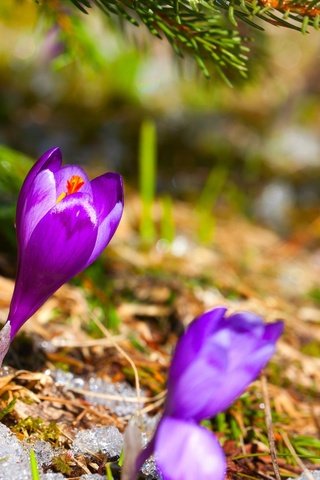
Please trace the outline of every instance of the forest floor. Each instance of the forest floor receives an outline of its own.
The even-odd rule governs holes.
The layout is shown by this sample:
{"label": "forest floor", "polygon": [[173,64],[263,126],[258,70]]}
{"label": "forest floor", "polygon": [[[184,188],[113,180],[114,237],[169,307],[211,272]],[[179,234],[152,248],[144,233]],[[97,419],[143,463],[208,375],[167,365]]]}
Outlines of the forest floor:
{"label": "forest floor", "polygon": [[[305,469],[320,469],[320,407],[319,396],[320,374],[320,263],[319,225],[315,223],[285,241],[274,233],[239,216],[221,215],[217,216],[212,242],[201,246],[193,234],[199,228],[197,215],[187,204],[177,203],[174,208],[176,235],[173,242],[158,240],[152,248],[142,248],[138,233],[139,205],[134,195],[127,203],[126,212],[119,231],[101,259],[69,285],[62,287],[23,328],[10,349],[0,379],[0,419],[19,440],[33,444],[37,441],[46,441],[55,449],[60,449],[43,468],[48,471],[60,472],[65,478],[76,478],[89,473],[105,474],[105,464],[110,461],[109,478],[118,478],[118,460],[105,453],[93,452],[67,453],[79,431],[104,426],[116,426],[122,433],[132,413],[139,408],[148,419],[148,430],[153,428],[165,398],[166,376],[172,350],[180,333],[199,314],[218,305],[226,305],[230,311],[249,310],[262,316],[268,321],[284,319],[285,332],[278,345],[276,354],[263,372],[268,386],[259,378],[227,412],[206,423],[219,437],[228,458],[227,479],[275,479],[268,437],[273,431],[277,464],[281,478],[295,477]],[[0,321],[5,322],[13,287],[12,279],[0,277]],[[140,405],[136,402],[135,379],[132,361],[138,373],[142,394]],[[271,404],[272,425],[267,426],[265,413],[268,398]]]}

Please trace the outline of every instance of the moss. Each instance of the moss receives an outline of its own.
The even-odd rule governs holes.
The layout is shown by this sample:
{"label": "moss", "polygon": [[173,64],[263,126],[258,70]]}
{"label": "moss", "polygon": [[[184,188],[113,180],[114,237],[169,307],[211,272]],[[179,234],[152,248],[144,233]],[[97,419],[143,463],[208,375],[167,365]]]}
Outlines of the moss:
{"label": "moss", "polygon": [[301,352],[307,355],[314,357],[320,357],[320,342],[315,340],[313,340],[301,346]]}
{"label": "moss", "polygon": [[21,434],[24,438],[28,438],[32,437],[38,440],[51,441],[49,442],[57,443],[59,439],[60,432],[55,422],[45,423],[42,419],[38,417],[33,417],[35,418],[29,416],[24,419],[19,420],[12,430],[17,433]]}
{"label": "moss", "polygon": [[53,458],[52,462],[52,466],[54,470],[60,473],[68,475],[71,475],[72,471],[72,468],[70,464],[71,458],[68,454],[62,454],[58,456]]}
{"label": "moss", "polygon": [[16,402],[16,398],[14,398],[1,410],[0,411],[0,422],[7,414],[11,413],[14,408]]}
{"label": "moss", "polygon": [[308,292],[308,296],[315,304],[320,305],[320,288],[318,287],[314,287]]}

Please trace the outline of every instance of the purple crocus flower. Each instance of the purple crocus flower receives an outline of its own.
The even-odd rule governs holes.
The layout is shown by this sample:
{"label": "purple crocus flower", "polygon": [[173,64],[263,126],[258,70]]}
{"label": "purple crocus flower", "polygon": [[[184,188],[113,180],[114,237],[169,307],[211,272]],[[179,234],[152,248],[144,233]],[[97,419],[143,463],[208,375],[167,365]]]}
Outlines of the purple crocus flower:
{"label": "purple crocus flower", "polygon": [[197,318],[188,328],[178,342],[174,353],[168,378],[168,393],[164,412],[152,440],[138,457],[137,472],[146,459],[153,453],[157,464],[163,475],[164,480],[223,480],[226,468],[225,456],[215,436],[198,424],[202,419],[210,418],[228,408],[257,376],[274,352],[276,342],[283,330],[283,323],[279,321],[272,324],[265,324],[261,318],[251,313],[244,312],[226,316],[226,308],[218,307]]}
{"label": "purple crocus flower", "polygon": [[49,63],[60,55],[65,51],[65,46],[61,38],[61,31],[59,25],[55,24],[52,28],[50,28],[46,34],[42,43],[41,48],[40,56],[44,63]]}
{"label": "purple crocus flower", "polygon": [[120,221],[123,209],[123,189],[121,176],[115,173],[107,173],[90,181],[82,168],[72,165],[63,166],[60,148],[51,148],[33,166],[25,179],[18,198],[16,217],[16,225],[18,244],[18,268],[16,281],[7,322],[0,335],[0,365],[9,347],[9,343],[26,320],[63,284],[90,265],[100,254],[110,241]]}

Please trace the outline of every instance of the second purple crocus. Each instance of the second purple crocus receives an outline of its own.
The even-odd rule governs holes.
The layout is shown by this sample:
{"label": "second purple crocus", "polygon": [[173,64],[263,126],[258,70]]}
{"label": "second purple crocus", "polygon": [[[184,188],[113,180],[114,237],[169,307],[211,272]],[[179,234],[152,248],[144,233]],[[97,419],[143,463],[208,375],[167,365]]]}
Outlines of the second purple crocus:
{"label": "second purple crocus", "polygon": [[83,169],[74,165],[63,165],[60,148],[52,148],[45,153],[34,165],[25,179],[18,198],[16,217],[16,225],[18,244],[18,268],[16,281],[7,322],[0,334],[0,366],[12,339],[28,318],[61,286],[92,263],[100,254],[110,241],[121,219],[123,208],[123,189],[121,176],[115,173],[107,173],[90,181]]}
{"label": "second purple crocus", "polygon": [[164,412],[152,440],[141,453],[137,462],[137,472],[148,457],[153,453],[164,480],[221,480],[225,477],[226,465],[225,456],[219,442],[212,433],[199,425],[200,421],[214,416],[226,409],[243,393],[246,388],[258,375],[275,351],[275,344],[283,330],[283,323],[279,321],[272,324],[265,324],[261,318],[251,313],[245,312],[226,316],[226,308],[219,307],[202,315],[193,322],[179,340],[174,353],[168,378],[168,393]]}

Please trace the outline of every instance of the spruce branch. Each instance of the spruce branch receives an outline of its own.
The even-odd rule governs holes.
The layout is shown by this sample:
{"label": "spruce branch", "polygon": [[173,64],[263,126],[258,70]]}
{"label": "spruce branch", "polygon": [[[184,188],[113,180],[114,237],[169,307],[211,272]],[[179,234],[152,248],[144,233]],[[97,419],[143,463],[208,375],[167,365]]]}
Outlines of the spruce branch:
{"label": "spruce branch", "polygon": [[[207,66],[208,61],[211,60],[220,74],[227,80],[224,72],[229,69],[236,69],[240,74],[245,75],[247,69],[246,64],[248,48],[244,44],[243,39],[236,28],[228,21],[226,13],[221,14],[221,8],[213,2],[203,2],[199,4],[197,0],[187,1],[172,0],[172,2],[147,0],[140,1],[118,0],[93,0],[92,2],[109,15],[115,15],[124,19],[137,26],[144,24],[153,35],[161,39],[166,38],[178,56],[183,57],[186,52],[192,55],[206,76],[210,76]],[[88,11],[91,5],[88,0],[70,0],[83,11]]]}
{"label": "spruce branch", "polygon": [[242,35],[239,20],[253,27],[264,30],[260,20],[277,26],[289,28],[307,33],[309,27],[319,28],[320,20],[320,0],[162,0],[158,1],[150,0],[64,0],[72,3],[84,13],[88,13],[92,6],[96,5],[109,16],[121,18],[137,26],[144,24],[155,37],[167,39],[176,53],[181,57],[186,53],[191,54],[195,59],[205,75],[209,76],[208,66],[211,62],[224,78],[230,71],[235,70],[245,77],[247,68],[248,38]]}

